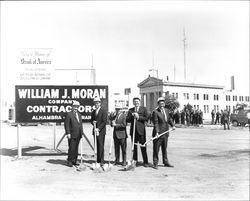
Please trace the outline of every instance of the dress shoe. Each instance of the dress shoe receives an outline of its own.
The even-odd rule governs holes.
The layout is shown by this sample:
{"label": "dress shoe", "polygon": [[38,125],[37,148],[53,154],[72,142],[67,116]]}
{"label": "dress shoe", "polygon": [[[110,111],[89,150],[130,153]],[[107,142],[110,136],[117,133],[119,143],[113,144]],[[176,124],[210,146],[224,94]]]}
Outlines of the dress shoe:
{"label": "dress shoe", "polygon": [[158,165],[153,165],[154,170],[155,169],[158,169]]}
{"label": "dress shoe", "polygon": [[124,162],[123,161],[122,166],[126,166],[126,162]]}
{"label": "dress shoe", "polygon": [[144,167],[149,167],[149,163],[144,163]]}
{"label": "dress shoe", "polygon": [[163,165],[166,167],[175,167],[169,163]]}
{"label": "dress shoe", "polygon": [[116,161],[115,161],[113,165],[115,165],[115,166],[120,164]]}
{"label": "dress shoe", "polygon": [[73,166],[72,162],[67,162],[67,166],[69,167],[73,167]]}
{"label": "dress shoe", "polygon": [[81,165],[77,162],[73,162],[72,164],[76,166],[77,166]]}

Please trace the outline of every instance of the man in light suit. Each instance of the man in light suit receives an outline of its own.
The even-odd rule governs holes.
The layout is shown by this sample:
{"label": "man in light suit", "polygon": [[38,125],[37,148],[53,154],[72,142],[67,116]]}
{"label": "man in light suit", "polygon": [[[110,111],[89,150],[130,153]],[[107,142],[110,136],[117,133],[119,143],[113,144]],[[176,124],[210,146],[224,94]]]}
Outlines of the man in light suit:
{"label": "man in light suit", "polygon": [[126,166],[126,156],[127,140],[126,121],[126,113],[121,111],[122,107],[118,106],[117,105],[115,114],[112,119],[111,126],[114,127],[113,134],[114,143],[115,151],[115,165],[119,164],[120,156],[120,147],[122,151],[122,165],[125,166]]}
{"label": "man in light suit", "polygon": [[[138,97],[134,97],[136,98],[133,98],[133,103],[135,107],[129,109],[128,114],[126,120],[127,122],[131,123],[130,130],[130,135],[132,140],[133,138],[133,133],[134,121],[136,121],[135,128],[135,143],[139,142],[140,144],[144,144],[146,141],[146,133],[145,124],[148,119],[148,115],[146,107],[140,106],[140,100]],[[149,167],[147,154],[146,147],[141,147],[142,157],[143,157],[144,167]],[[137,147],[135,144],[134,147],[133,160],[137,161]]]}
{"label": "man in light suit", "polygon": [[77,163],[78,151],[78,146],[81,138],[83,134],[82,122],[82,118],[80,113],[78,111],[80,104],[78,101],[74,101],[72,105],[72,111],[71,111],[67,113],[64,125],[66,134],[68,139],[68,147],[69,145],[68,154],[68,160],[67,158],[68,163],[67,163],[69,167],[72,167],[74,165],[80,165]]}
{"label": "man in light suit", "polygon": [[93,135],[94,135],[96,131],[97,136],[97,143],[96,141],[97,149],[97,163],[100,163],[101,167],[104,165],[104,147],[106,131],[107,117],[107,111],[104,110],[101,106],[101,102],[100,98],[94,98],[93,103],[94,101],[95,108],[92,112],[91,117],[91,123],[93,126],[95,121],[96,122],[96,126],[95,131],[93,127]]}
{"label": "man in light suit", "polygon": [[[165,101],[164,97],[160,97],[157,102],[158,104],[158,106],[153,113],[153,122],[154,126],[153,133],[153,137],[158,136],[162,133],[169,130],[169,123],[175,130],[172,119],[171,119],[168,111],[165,107]],[[154,166],[152,166],[156,169],[158,169],[158,153],[161,146],[164,166],[169,167],[174,167],[169,163],[167,155],[167,146],[169,133],[165,133],[167,134],[161,136],[153,141],[153,162]]]}

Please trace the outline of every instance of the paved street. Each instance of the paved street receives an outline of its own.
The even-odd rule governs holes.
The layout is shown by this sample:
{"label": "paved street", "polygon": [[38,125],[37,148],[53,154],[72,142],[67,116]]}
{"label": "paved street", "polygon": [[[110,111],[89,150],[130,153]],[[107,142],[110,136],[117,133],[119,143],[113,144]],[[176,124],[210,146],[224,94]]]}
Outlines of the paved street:
{"label": "paved street", "polygon": [[[248,128],[234,128],[224,131],[222,127],[218,126],[206,126],[198,128],[179,128],[170,135],[169,139],[168,154],[170,162],[176,167],[172,168],[162,167],[161,152],[159,152],[160,166],[158,170],[141,166],[137,167],[134,171],[123,171],[122,166],[114,166],[109,172],[95,173],[89,168],[93,162],[93,151],[84,140],[84,163],[88,166],[87,170],[83,172],[79,172],[72,168],[67,167],[65,163],[67,147],[67,143],[65,139],[60,146],[62,153],[53,152],[53,126],[31,126],[21,127],[21,132],[23,148],[23,159],[19,160],[15,160],[17,153],[17,127],[11,126],[1,123],[1,199],[36,200],[83,200],[87,199],[112,200],[122,199],[167,200],[192,200],[196,199],[203,200],[249,200],[249,132]],[[105,159],[108,160],[108,153],[112,128],[107,127],[108,132],[105,143]],[[56,126],[57,142],[64,132],[63,126]],[[92,143],[91,129],[90,124],[85,124],[84,129]],[[152,163],[152,143],[150,143],[147,148],[150,163]],[[152,132],[152,127],[147,127],[147,139],[149,139]],[[130,138],[128,141],[128,159],[130,159]],[[142,161],[141,152],[139,152],[139,161]],[[114,160],[114,154],[112,154],[112,160]]]}

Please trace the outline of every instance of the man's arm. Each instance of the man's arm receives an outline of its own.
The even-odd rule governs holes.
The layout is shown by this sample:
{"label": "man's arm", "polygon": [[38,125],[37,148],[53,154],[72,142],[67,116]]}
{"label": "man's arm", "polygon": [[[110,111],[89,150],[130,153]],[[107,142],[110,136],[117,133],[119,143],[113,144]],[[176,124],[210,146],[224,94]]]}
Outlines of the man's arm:
{"label": "man's arm", "polygon": [[153,111],[153,115],[152,113],[153,117],[153,123],[157,134],[158,134],[160,129],[159,128],[159,123],[157,113],[156,111]]}
{"label": "man's arm", "polygon": [[132,116],[132,111],[130,110],[129,109],[128,114],[126,118],[126,122],[132,123],[134,119],[133,114]]}
{"label": "man's arm", "polygon": [[70,129],[70,125],[71,119],[69,113],[66,115],[65,123],[64,121],[65,127],[65,133],[68,138],[72,137],[71,136]]}
{"label": "man's arm", "polygon": [[99,132],[101,130],[106,126],[107,122],[107,112],[103,110],[102,111],[102,119],[99,125],[98,126]]}
{"label": "man's arm", "polygon": [[138,120],[143,122],[148,120],[148,115],[147,110],[144,106],[143,109],[143,113],[141,114],[139,114],[139,119]]}

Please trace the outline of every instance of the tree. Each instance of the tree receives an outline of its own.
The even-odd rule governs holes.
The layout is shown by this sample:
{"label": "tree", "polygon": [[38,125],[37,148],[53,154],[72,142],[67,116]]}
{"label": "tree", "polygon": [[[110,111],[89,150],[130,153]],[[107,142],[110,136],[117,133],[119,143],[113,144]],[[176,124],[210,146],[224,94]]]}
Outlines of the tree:
{"label": "tree", "polygon": [[165,98],[165,107],[169,109],[172,114],[174,113],[174,110],[180,107],[180,104],[177,98],[173,95],[167,95]]}
{"label": "tree", "polygon": [[188,103],[188,104],[184,106],[184,111],[188,110],[189,112],[190,114],[193,109],[193,106],[192,105]]}

